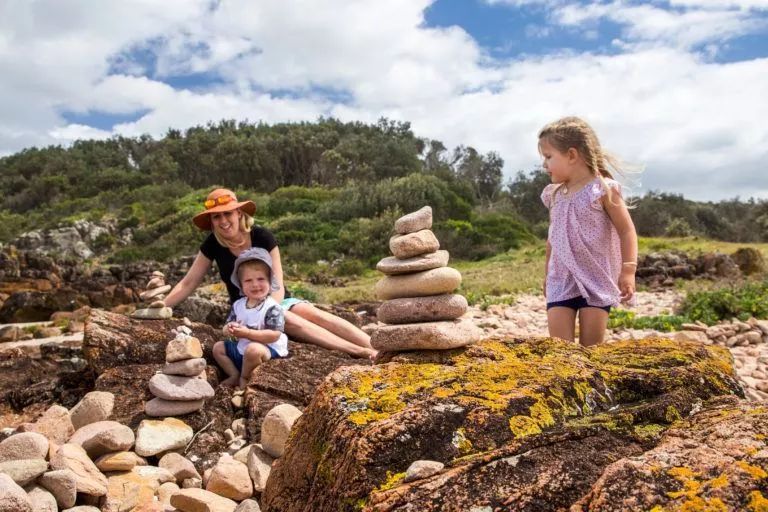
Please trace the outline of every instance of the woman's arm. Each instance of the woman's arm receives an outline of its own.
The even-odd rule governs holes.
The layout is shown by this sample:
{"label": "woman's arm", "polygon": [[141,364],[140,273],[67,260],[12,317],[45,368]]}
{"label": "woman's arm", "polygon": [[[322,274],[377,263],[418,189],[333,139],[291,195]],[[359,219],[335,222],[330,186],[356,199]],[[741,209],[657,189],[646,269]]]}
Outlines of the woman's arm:
{"label": "woman's arm", "polygon": [[205,276],[211,267],[212,263],[209,259],[200,252],[198,252],[191,266],[184,277],[176,284],[163,301],[166,306],[174,307],[192,294],[202,282]]}
{"label": "woman's arm", "polygon": [[272,271],[280,288],[278,291],[271,293],[271,297],[279,304],[285,297],[285,287],[283,279],[283,273],[279,248],[280,247],[276,246],[269,252],[272,259]]}
{"label": "woman's arm", "polygon": [[[622,294],[620,299],[624,302],[628,301],[633,295],[635,291],[635,274],[637,267],[637,234],[632,220],[625,203],[620,197],[618,201],[609,200],[607,196],[603,196],[603,205],[619,236],[622,261],[621,273],[620,273],[618,286]],[[611,199],[616,196],[612,195]]]}

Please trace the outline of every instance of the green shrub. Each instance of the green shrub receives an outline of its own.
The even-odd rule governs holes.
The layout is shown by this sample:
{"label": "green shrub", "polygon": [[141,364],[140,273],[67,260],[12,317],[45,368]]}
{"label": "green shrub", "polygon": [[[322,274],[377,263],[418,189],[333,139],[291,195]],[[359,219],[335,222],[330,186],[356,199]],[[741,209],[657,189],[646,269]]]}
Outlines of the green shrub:
{"label": "green shrub", "polygon": [[269,200],[263,210],[268,217],[275,218],[291,213],[297,214],[302,213],[315,213],[323,203],[330,201],[338,195],[338,191],[319,187],[310,187],[290,186],[278,189],[269,196]]}
{"label": "green shrub", "polygon": [[316,292],[308,288],[301,283],[288,284],[287,287],[290,291],[292,297],[306,300],[311,302],[315,302],[318,300],[318,296]]}
{"label": "green shrub", "polygon": [[682,324],[691,321],[684,316],[678,315],[638,316],[634,312],[627,310],[614,308],[610,311],[608,326],[611,329],[621,328],[642,329],[651,329],[663,332],[668,332],[680,330]]}
{"label": "green shrub", "polygon": [[683,302],[681,309],[681,314],[694,321],[698,320],[711,325],[721,320],[735,317],[744,320],[752,317],[764,319],[768,317],[768,281],[749,283],[743,285],[708,291],[693,292],[688,294]]}
{"label": "green shrub", "polygon": [[480,260],[519,247],[522,243],[534,241],[535,237],[511,214],[493,213],[486,213],[475,216],[471,222],[460,220],[450,220],[438,223],[434,227],[435,232],[441,243],[441,247],[448,250],[452,256],[458,259]]}

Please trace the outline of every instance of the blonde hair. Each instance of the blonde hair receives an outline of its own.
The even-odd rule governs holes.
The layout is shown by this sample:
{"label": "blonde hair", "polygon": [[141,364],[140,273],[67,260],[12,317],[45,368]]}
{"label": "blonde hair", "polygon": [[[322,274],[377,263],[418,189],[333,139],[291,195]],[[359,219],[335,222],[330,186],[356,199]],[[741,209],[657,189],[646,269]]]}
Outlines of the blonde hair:
{"label": "blonde hair", "polygon": [[[251,233],[250,232],[255,222],[253,217],[240,209],[239,210],[241,214],[239,221],[239,231],[247,233]],[[232,243],[221,237],[214,226],[212,229],[214,235],[219,244],[230,249],[234,249],[240,246]]]}
{"label": "blonde hair", "polygon": [[595,132],[590,125],[579,117],[569,116],[557,120],[544,126],[538,134],[539,141],[544,140],[561,153],[566,153],[571,148],[575,149],[582,158],[592,175],[599,178],[609,201],[613,204],[611,188],[607,184],[605,178],[613,179],[615,173],[625,176],[630,172],[627,165],[603,149]]}

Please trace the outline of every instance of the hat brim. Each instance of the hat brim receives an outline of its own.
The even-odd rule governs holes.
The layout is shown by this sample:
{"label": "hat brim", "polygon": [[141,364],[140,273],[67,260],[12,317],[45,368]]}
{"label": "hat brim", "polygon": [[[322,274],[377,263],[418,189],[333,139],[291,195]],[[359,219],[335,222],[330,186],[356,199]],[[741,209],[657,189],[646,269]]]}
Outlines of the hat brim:
{"label": "hat brim", "polygon": [[211,214],[216,213],[231,211],[238,209],[251,216],[253,216],[256,210],[256,205],[252,201],[248,200],[247,201],[237,202],[232,202],[209,209],[199,213],[192,218],[193,222],[200,230],[207,231],[212,231],[212,226],[210,216]]}

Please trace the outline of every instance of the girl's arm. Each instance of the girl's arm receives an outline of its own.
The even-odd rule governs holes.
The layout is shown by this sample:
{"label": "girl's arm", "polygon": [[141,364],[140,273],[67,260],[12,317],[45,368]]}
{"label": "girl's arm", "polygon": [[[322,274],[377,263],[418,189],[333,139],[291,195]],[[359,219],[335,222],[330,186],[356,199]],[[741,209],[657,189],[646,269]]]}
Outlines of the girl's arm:
{"label": "girl's arm", "polygon": [[[635,292],[635,274],[637,267],[637,237],[635,228],[632,219],[624,202],[619,196],[619,201],[608,200],[607,194],[602,200],[604,208],[617,231],[620,241],[622,264],[618,285],[621,292],[621,298],[622,302],[630,301]],[[617,196],[612,194],[611,199]]]}
{"label": "girl's arm", "polygon": [[545,261],[544,275],[543,288],[543,292],[546,300],[546,284],[548,272],[548,267],[551,255],[551,245],[548,238],[546,242]]}
{"label": "girl's arm", "polygon": [[167,306],[174,307],[193,293],[202,282],[205,276],[211,267],[212,263],[209,259],[200,252],[198,252],[191,266],[184,277],[173,288],[162,302]]}
{"label": "girl's arm", "polygon": [[280,288],[278,291],[271,293],[271,297],[279,304],[285,297],[285,287],[283,279],[283,274],[279,247],[276,246],[269,252],[272,259],[272,271]]}

